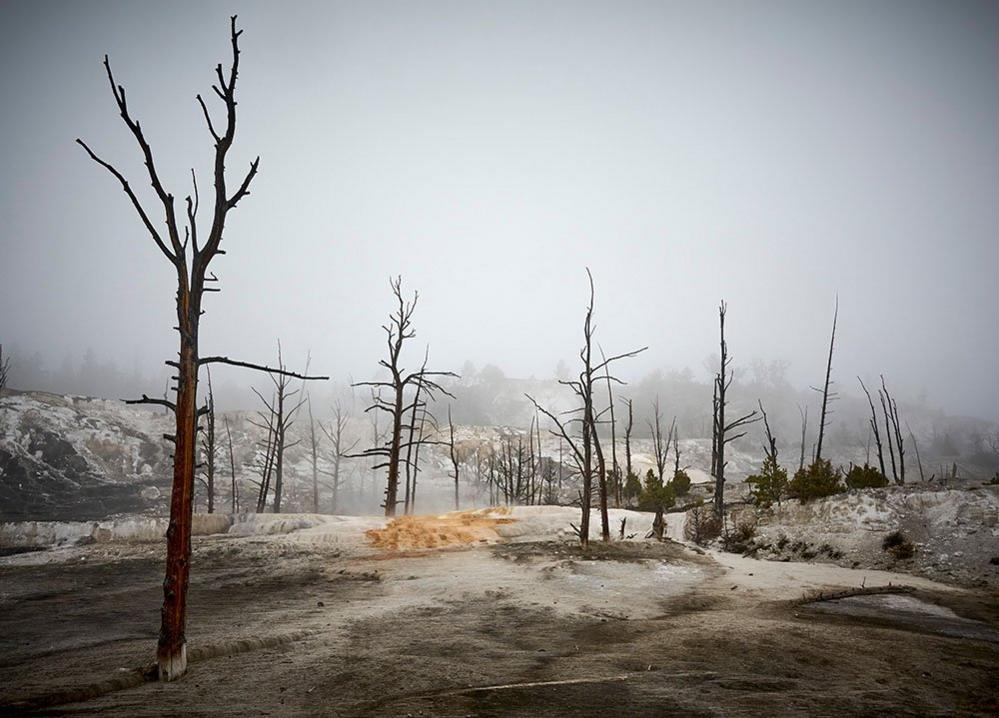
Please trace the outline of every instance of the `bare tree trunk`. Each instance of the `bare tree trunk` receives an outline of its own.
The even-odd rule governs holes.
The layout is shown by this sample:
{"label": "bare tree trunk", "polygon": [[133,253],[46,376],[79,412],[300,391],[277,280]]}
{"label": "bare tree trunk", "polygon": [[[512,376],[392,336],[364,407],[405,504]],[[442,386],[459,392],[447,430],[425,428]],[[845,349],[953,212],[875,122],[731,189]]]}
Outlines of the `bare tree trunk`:
{"label": "bare tree trunk", "polygon": [[[608,401],[608,407],[610,418],[611,446],[611,462],[612,490],[614,491],[615,503],[615,508],[620,508],[622,502],[620,472],[617,458],[616,447],[616,426],[614,398],[612,388],[612,379],[608,371],[605,371],[605,377],[607,385]],[[601,358],[605,361],[606,357],[601,349]]]}
{"label": "bare tree trunk", "polygon": [[593,446],[597,461],[598,483],[598,495],[601,524],[601,540],[605,542],[610,542],[610,531],[608,511],[608,490],[606,464],[600,441],[596,429],[596,422],[594,418],[593,434],[592,432]]}
{"label": "bare tree trunk", "polygon": [[625,399],[628,409],[628,422],[626,426],[625,439],[626,467],[626,478],[631,476],[632,472],[632,463],[631,436],[633,428],[633,403],[631,399]]}
{"label": "bare tree trunk", "polygon": [[827,423],[828,402],[836,396],[830,396],[829,388],[831,381],[831,369],[835,338],[836,327],[838,316],[838,295],[836,301],[828,356],[827,367],[824,384],[818,437],[815,452],[815,461],[821,460],[821,456],[824,434]]}
{"label": "bare tree trunk", "polygon": [[231,513],[235,515],[239,510],[239,506],[237,488],[233,443],[229,424],[227,416],[223,415],[224,425],[226,431],[229,459],[231,474]]}
{"label": "bare tree trunk", "polygon": [[[422,407],[420,400],[422,385],[418,383],[416,387],[415,397],[413,402],[408,429],[408,435],[406,451],[405,474],[404,513],[408,515],[412,512],[412,495],[413,491],[412,461],[414,445],[414,436],[417,424],[416,419],[417,413]],[[426,366],[429,356],[429,346],[426,347],[421,373],[426,371]]]}
{"label": "bare tree trunk", "polygon": [[918,444],[912,431],[907,422],[906,423],[906,427],[910,435],[917,460],[917,464],[920,476],[920,481],[924,483],[925,478],[918,448]]}
{"label": "bare tree trunk", "polygon": [[799,471],[804,469],[804,464],[806,441],[808,410],[807,405],[803,411],[800,405],[798,407],[801,420],[801,443],[799,463]]}
{"label": "bare tree trunk", "polygon": [[210,371],[207,375],[208,383],[208,391],[207,404],[203,411],[206,418],[206,423],[204,429],[204,439],[202,447],[203,457],[202,467],[204,472],[203,480],[207,495],[207,513],[212,514],[215,508],[215,469],[216,447],[215,414],[214,399],[211,382]]}
{"label": "bare tree trunk", "polygon": [[454,431],[454,425],[452,420],[451,409],[449,404],[448,409],[449,435],[449,452],[454,474],[454,502],[456,511],[460,509],[459,492],[459,459],[456,451]]}
{"label": "bare tree trunk", "polygon": [[[411,510],[415,513],[415,506],[417,487],[417,481],[420,470],[419,460],[419,456],[421,448],[425,443],[424,439],[425,425],[429,412],[424,410],[421,414],[418,437],[414,454],[414,461],[413,470],[414,468],[411,501]],[[442,442],[433,442],[437,444]]]}
{"label": "bare tree trunk", "polygon": [[734,378],[728,371],[732,360],[728,356],[724,332],[727,305],[723,300],[719,307],[720,347],[721,352],[719,370],[715,380],[716,394],[714,427],[715,425],[715,476],[714,513],[720,518],[724,515],[725,453],[725,445],[745,435],[745,432],[729,436],[729,432],[755,422],[759,418],[755,410],[731,422],[726,422],[727,393]]}
{"label": "bare tree trunk", "polygon": [[313,513],[319,514],[320,499],[319,494],[318,461],[318,443],[315,428],[315,422],[311,406],[311,398],[307,395],[306,400],[308,412],[309,424],[309,443],[311,464],[313,503]]}
{"label": "bare tree trunk", "polygon": [[3,348],[1,343],[0,345],[0,392],[1,394],[6,387],[10,371],[11,361],[9,355],[5,358],[3,355]]}
{"label": "bare tree trunk", "polygon": [[711,464],[710,475],[717,478],[718,450],[718,437],[719,433],[718,410],[718,379],[716,375],[712,383],[713,387],[712,406],[712,433]]}
{"label": "bare tree trunk", "polygon": [[898,455],[898,471],[895,476],[897,484],[904,484],[905,480],[904,446],[897,406],[895,401],[888,392],[885,381],[882,374],[881,379],[883,394],[882,402],[886,417],[886,430],[889,435],[889,448],[892,455],[893,474],[895,470],[894,452],[892,452],[892,437],[894,434],[894,440]]}

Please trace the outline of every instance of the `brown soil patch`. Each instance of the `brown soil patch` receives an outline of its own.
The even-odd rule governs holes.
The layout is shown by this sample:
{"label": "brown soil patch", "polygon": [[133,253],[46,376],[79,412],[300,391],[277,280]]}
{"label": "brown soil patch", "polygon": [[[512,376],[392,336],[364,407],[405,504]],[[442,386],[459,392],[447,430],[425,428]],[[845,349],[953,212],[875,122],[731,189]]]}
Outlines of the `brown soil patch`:
{"label": "brown soil patch", "polygon": [[500,540],[495,526],[512,523],[516,520],[507,516],[509,509],[500,507],[496,508],[453,512],[441,515],[423,516],[404,516],[395,518],[382,529],[372,529],[365,532],[374,547],[394,550],[439,548],[451,546],[491,543]]}

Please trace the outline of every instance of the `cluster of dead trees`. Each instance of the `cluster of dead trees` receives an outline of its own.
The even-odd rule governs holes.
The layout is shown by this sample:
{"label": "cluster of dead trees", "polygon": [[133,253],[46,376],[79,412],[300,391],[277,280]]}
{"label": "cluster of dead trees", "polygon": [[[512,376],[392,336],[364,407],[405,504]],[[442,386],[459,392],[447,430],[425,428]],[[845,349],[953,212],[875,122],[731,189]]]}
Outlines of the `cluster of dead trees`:
{"label": "cluster of dead trees", "polygon": [[[265,408],[257,412],[257,416],[248,420],[252,425],[265,432],[262,455],[258,458],[257,468],[260,478],[259,482],[253,482],[257,489],[256,512],[264,512],[270,498],[273,513],[281,513],[284,494],[285,462],[286,451],[301,443],[301,438],[290,440],[289,431],[294,424],[298,414],[307,401],[304,384],[298,388],[291,388],[291,377],[283,373],[269,375],[272,385],[270,396],[266,396],[254,387],[253,392]],[[280,343],[278,347],[278,368],[285,370]]]}
{"label": "cluster of dead trees", "polygon": [[525,437],[519,433],[511,432],[502,437],[498,447],[489,447],[485,453],[485,471],[482,473],[480,456],[476,456],[477,478],[481,476],[491,504],[513,505],[518,504],[528,505],[556,503],[561,492],[564,480],[571,475],[562,462],[542,455],[540,423],[535,416],[527,433],[527,444],[525,448]]}
{"label": "cluster of dead trees", "polygon": [[[905,447],[897,403],[889,392],[883,375],[880,376],[881,386],[877,391],[882,412],[883,424],[879,428],[879,417],[870,393],[863,381],[858,377],[859,382],[867,398],[871,413],[869,424],[870,431],[869,436],[873,436],[876,445],[878,464],[882,476],[887,477],[884,453],[884,440],[887,441],[892,477],[896,484],[905,484]],[[917,444],[910,428],[909,432],[914,448]],[[918,463],[921,481],[923,479],[921,459]],[[868,455],[866,464],[870,462],[870,447],[868,443]]]}
{"label": "cluster of dead trees", "polygon": [[[580,370],[576,379],[560,380],[561,384],[571,389],[578,403],[576,407],[567,412],[557,413],[543,407],[531,396],[526,396],[536,409],[548,418],[553,425],[550,431],[564,441],[582,484],[578,498],[581,509],[580,526],[574,527],[583,548],[589,545],[590,513],[594,503],[593,488],[594,478],[597,484],[596,504],[599,509],[601,540],[610,541],[608,506],[611,484],[608,480],[608,464],[597,428],[606,421],[605,415],[609,415],[610,407],[597,407],[597,394],[601,383],[624,383],[610,373],[610,367],[620,360],[636,356],[648,347],[606,357],[598,346],[601,359],[597,359],[594,344],[595,325],[594,320],[594,285],[592,275],[588,268],[589,298],[583,321],[583,343],[579,352]],[[611,466],[612,472],[617,472],[617,467]]]}

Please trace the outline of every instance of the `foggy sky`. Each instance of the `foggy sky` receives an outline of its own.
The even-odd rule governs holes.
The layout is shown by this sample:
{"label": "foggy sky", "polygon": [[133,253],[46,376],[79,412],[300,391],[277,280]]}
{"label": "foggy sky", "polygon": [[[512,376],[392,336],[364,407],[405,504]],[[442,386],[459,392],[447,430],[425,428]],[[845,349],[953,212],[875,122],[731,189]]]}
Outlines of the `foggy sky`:
{"label": "foggy sky", "polygon": [[596,276],[598,339],[609,352],[651,347],[621,373],[635,377],[655,368],[690,367],[702,377],[704,358],[717,351],[717,302],[729,301],[729,346],[738,366],[757,358],[787,358],[796,384],[821,383],[835,295],[841,306],[834,377],[852,393],[856,374],[885,373],[895,385],[953,411],[999,419],[999,282],[999,6],[994,3],[667,3],[462,2],[244,3],[7,2],[0,6],[0,178],[0,341],[42,352],[53,365],[90,347],[101,357],[156,367],[175,351],[173,269],[158,252],[114,180],[72,143],[79,136],[129,176],[158,220],[136,145],[117,114],[100,63],[105,51],[151,144],[166,186],[181,200],[189,191],[189,168],[197,168],[204,198],[210,187],[211,141],[193,96],[209,91],[216,62],[228,63],[227,15],[238,11],[242,28],[238,131],[228,170],[234,184],[257,153],[262,161],[250,195],[229,215],[222,256],[213,265],[224,291],[206,297],[201,351],[254,361],[271,361],[279,337],[291,365],[312,350],[313,367],[341,379],[371,377],[385,346],[380,325],[392,307],[387,277],[402,273],[405,288],[421,290],[411,366],[429,341],[435,369],[495,363],[512,375],[550,376],[559,358],[572,361],[580,343],[588,265]]}

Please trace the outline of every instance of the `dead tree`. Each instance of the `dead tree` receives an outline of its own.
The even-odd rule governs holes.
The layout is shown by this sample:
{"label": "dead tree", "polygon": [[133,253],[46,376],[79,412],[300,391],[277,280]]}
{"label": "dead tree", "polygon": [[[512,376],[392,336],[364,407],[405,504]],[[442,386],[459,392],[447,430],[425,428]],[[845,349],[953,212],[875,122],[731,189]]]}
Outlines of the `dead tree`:
{"label": "dead tree", "polygon": [[455,510],[459,510],[460,506],[459,501],[459,458],[455,443],[455,435],[450,404],[448,410],[449,436],[449,454],[453,469]]}
{"label": "dead tree", "polygon": [[625,432],[625,449],[626,469],[625,480],[632,475],[632,463],[631,440],[631,436],[633,428],[633,403],[631,399],[625,399],[628,410],[628,420]]}
{"label": "dead tree", "polygon": [[223,415],[224,425],[226,433],[231,477],[231,513],[235,515],[239,510],[239,505],[236,478],[236,473],[233,443],[228,418],[224,413]]}
{"label": "dead tree", "polygon": [[[881,402],[885,419],[885,424],[888,440],[894,479],[896,484],[904,484],[905,478],[904,447],[900,421],[896,402],[888,392],[883,375],[881,375]],[[896,468],[895,453],[897,448],[898,463]]]}
{"label": "dead tree", "polygon": [[799,464],[799,471],[803,470],[804,466],[808,413],[808,408],[806,405],[803,410],[800,404],[798,407],[799,413],[801,420],[801,438]]}
{"label": "dead tree", "polygon": [[[579,353],[582,367],[576,380],[560,380],[560,384],[570,387],[580,402],[580,406],[568,413],[576,416],[564,421],[552,412],[542,407],[530,395],[526,395],[530,402],[556,425],[550,432],[568,442],[578,471],[582,480],[582,489],[580,493],[581,519],[577,532],[582,546],[587,548],[589,541],[589,517],[592,504],[592,484],[595,457],[599,474],[599,502],[601,521],[601,536],[604,541],[610,541],[610,530],[607,509],[607,488],[603,456],[596,430],[600,417],[594,406],[594,384],[606,375],[608,381],[624,383],[609,373],[609,366],[618,360],[633,357],[644,351],[647,347],[602,359],[600,363],[594,364],[592,348],[595,328],[593,321],[595,295],[592,275],[587,268],[589,284],[589,302],[586,310],[583,329],[584,341]],[[574,439],[571,430],[577,422],[580,426],[579,434]]]}
{"label": "dead tree", "polygon": [[819,461],[821,457],[824,434],[825,429],[827,425],[828,407],[829,402],[836,399],[836,393],[830,394],[831,374],[831,369],[834,347],[837,320],[838,316],[838,297],[837,295],[835,306],[825,379],[824,385],[822,390],[822,399],[820,419],[817,443],[815,451],[815,461]]}
{"label": "dead tree", "polygon": [[166,235],[152,220],[125,177],[117,168],[97,155],[84,141],[76,139],[91,159],[109,172],[119,183],[158,249],[173,266],[177,279],[176,306],[179,347],[178,360],[166,362],[176,370],[175,402],[145,397],[135,403],[157,404],[173,410],[176,421],[172,442],[174,462],[167,541],[167,554],[161,627],[157,652],[158,673],[160,680],[173,680],[186,673],[187,659],[185,634],[187,593],[189,577],[198,408],[198,367],[212,363],[224,363],[257,369],[261,366],[220,357],[201,357],[199,353],[199,329],[204,293],[219,289],[208,285],[218,280],[208,269],[213,258],[224,253],[220,246],[228,213],[248,194],[251,183],[258,171],[259,157],[251,163],[248,171],[234,192],[228,186],[225,168],[236,130],[236,81],[238,76],[240,31],[233,15],[230,26],[232,61],[227,75],[220,63],[216,68],[217,83],[212,89],[225,105],[225,126],[216,127],[204,99],[197,97],[214,144],[213,171],[214,194],[210,228],[202,241],[196,222],[199,200],[195,175],[192,170],[193,193],[185,199],[186,224],[181,232],[182,219],[178,219],[174,196],[163,187],[151,148],[138,120],[134,119],[128,106],[124,87],[115,82],[107,55],[103,63],[118,112],[139,147],[152,189],[163,211]]}
{"label": "dead tree", "polygon": [[359,456],[384,459],[374,465],[373,469],[387,468],[387,482],[383,506],[386,516],[395,516],[398,502],[401,451],[411,445],[411,441],[403,441],[406,413],[414,407],[406,403],[406,392],[411,388],[427,395],[429,401],[436,392],[455,398],[431,377],[458,377],[456,373],[420,370],[408,374],[401,364],[401,355],[405,341],[416,336],[412,328],[412,319],[418,299],[418,293],[414,292],[413,299],[407,302],[402,295],[401,276],[390,280],[390,286],[397,303],[397,308],[390,316],[388,323],[381,328],[386,332],[388,354],[387,358],[379,361],[380,366],[388,370],[390,377],[388,381],[359,382],[353,385],[388,389],[393,400],[387,401],[376,395],[373,402],[365,411],[384,411],[390,415],[392,424],[390,436],[385,444],[377,444],[362,452]]}
{"label": "dead tree", "polygon": [[[404,504],[404,513],[408,515],[412,510],[412,496],[413,490],[412,483],[415,477],[413,462],[415,444],[414,440],[417,429],[417,414],[426,407],[426,403],[420,401],[422,385],[417,384],[415,395],[412,405],[409,421],[405,463],[403,463],[405,471]],[[424,360],[420,371],[424,373],[429,356],[429,344],[425,350]]]}
{"label": "dead tree", "polygon": [[343,483],[341,476],[341,461],[351,453],[360,441],[356,440],[347,447],[345,440],[345,431],[349,420],[340,402],[334,402],[333,418],[328,429],[320,422],[320,427],[330,441],[331,445],[330,455],[332,470],[327,472],[331,479],[332,505],[331,510],[335,515],[339,509],[339,491]]}
{"label": "dead tree", "polygon": [[535,450],[535,432],[538,419],[538,412],[535,412],[528,429],[528,448],[527,471],[525,494],[525,503],[532,506],[536,501],[539,478],[540,460],[540,445],[537,452]]}
{"label": "dead tree", "polygon": [[[681,455],[678,442],[679,431],[677,427],[672,432],[673,439],[674,459],[674,479],[678,475],[681,469],[680,463]],[[675,416],[674,418],[674,428],[675,426]]]}
{"label": "dead tree", "polygon": [[428,434],[428,430],[438,435],[440,434],[440,427],[437,422],[436,417],[428,409],[424,408],[420,415],[420,420],[415,449],[413,456],[413,477],[412,498],[411,510],[415,512],[415,505],[417,493],[418,478],[421,470],[420,465],[420,454],[421,448],[425,445],[443,445],[447,442],[435,440],[432,441],[426,438]]}
{"label": "dead tree", "polygon": [[720,356],[719,371],[715,378],[715,390],[713,431],[715,492],[713,499],[715,516],[722,517],[724,513],[725,453],[725,448],[727,444],[745,435],[745,431],[731,436],[731,432],[748,425],[758,420],[757,412],[754,410],[730,422],[726,421],[727,395],[734,378],[730,371],[731,359],[728,354],[724,331],[727,305],[723,300],[719,307],[720,347]]}
{"label": "dead tree", "polygon": [[[257,497],[255,510],[258,514],[265,510],[267,496],[270,491],[271,475],[274,463],[275,421],[275,414],[272,408],[267,412],[257,411],[258,421],[248,418],[248,423],[265,431],[265,438],[262,443],[263,453],[260,457],[258,467],[260,474],[260,479],[259,483],[254,482],[257,488]],[[273,406],[273,393],[272,398],[268,406]]]}
{"label": "dead tree", "polygon": [[879,430],[877,413],[872,398],[863,381],[858,375],[858,380],[868,400],[871,412],[870,425],[875,441],[881,475],[887,477],[881,435]]}
{"label": "dead tree", "polygon": [[303,389],[291,389],[291,381],[294,376],[285,371],[280,342],[278,342],[278,371],[267,372],[273,384],[272,398],[268,401],[254,386],[252,390],[268,410],[258,414],[263,420],[266,416],[266,426],[261,422],[250,421],[259,428],[268,430],[269,457],[265,457],[265,475],[261,483],[258,498],[258,513],[265,510],[268,496],[273,485],[273,498],[272,509],[273,513],[281,513],[284,488],[284,459],[286,451],[300,443],[299,439],[288,444],[288,434],[299,410],[306,402]]}
{"label": "dead tree", "polygon": [[8,354],[6,358],[3,354],[3,347],[0,343],[0,393],[6,388],[10,370],[11,360]]}
{"label": "dead tree", "polygon": [[910,436],[916,456],[921,483],[925,481],[925,477],[918,448],[918,444],[909,424],[906,421],[906,428]]}
{"label": "dead tree", "polygon": [[216,443],[216,427],[214,398],[211,381],[211,375],[208,371],[207,376],[208,392],[206,405],[202,410],[206,418],[203,432],[202,451],[203,460],[201,464],[202,472],[200,479],[205,488],[207,496],[207,513],[212,514],[215,508],[215,471],[217,447]]}
{"label": "dead tree", "polygon": [[[382,444],[385,439],[385,431],[379,427],[379,412],[373,411],[370,416],[372,436],[371,442],[372,446],[378,446]],[[378,469],[373,466],[370,468],[371,490],[372,500],[376,499],[377,493],[376,485]],[[371,401],[374,403],[379,401],[381,397],[381,388],[370,387]],[[363,485],[361,488],[363,496]],[[351,386],[352,392],[354,387]]]}
{"label": "dead tree", "polygon": [[658,478],[661,484],[664,478],[670,446],[672,439],[672,429],[671,427],[669,435],[664,436],[662,428],[662,414],[660,406],[659,397],[657,396],[653,403],[653,419],[647,423],[653,440],[653,449]]}
{"label": "dead tree", "polygon": [[717,374],[713,383],[712,408],[712,438],[711,455],[710,476],[717,476],[718,450],[718,383]]}
{"label": "dead tree", "polygon": [[[772,433],[769,424],[767,414],[764,409],[761,400],[757,400],[764,425],[767,443],[764,447],[766,457],[771,460],[775,468],[777,465],[777,461],[778,451],[775,438]],[[778,506],[780,502],[778,497]]]}
{"label": "dead tree", "polygon": [[320,500],[319,493],[319,469],[318,464],[319,458],[318,443],[318,439],[316,431],[316,424],[311,406],[311,398],[307,393],[306,397],[309,425],[308,439],[310,464],[312,477],[313,513],[319,513]]}
{"label": "dead tree", "polygon": [[[611,438],[611,467],[612,487],[614,491],[615,503],[615,508],[620,508],[622,504],[622,483],[620,469],[618,462],[616,450],[616,424],[614,408],[614,399],[611,378],[609,374],[605,371],[605,377],[607,386],[609,419]],[[602,360],[607,360],[601,347],[600,351]]]}

